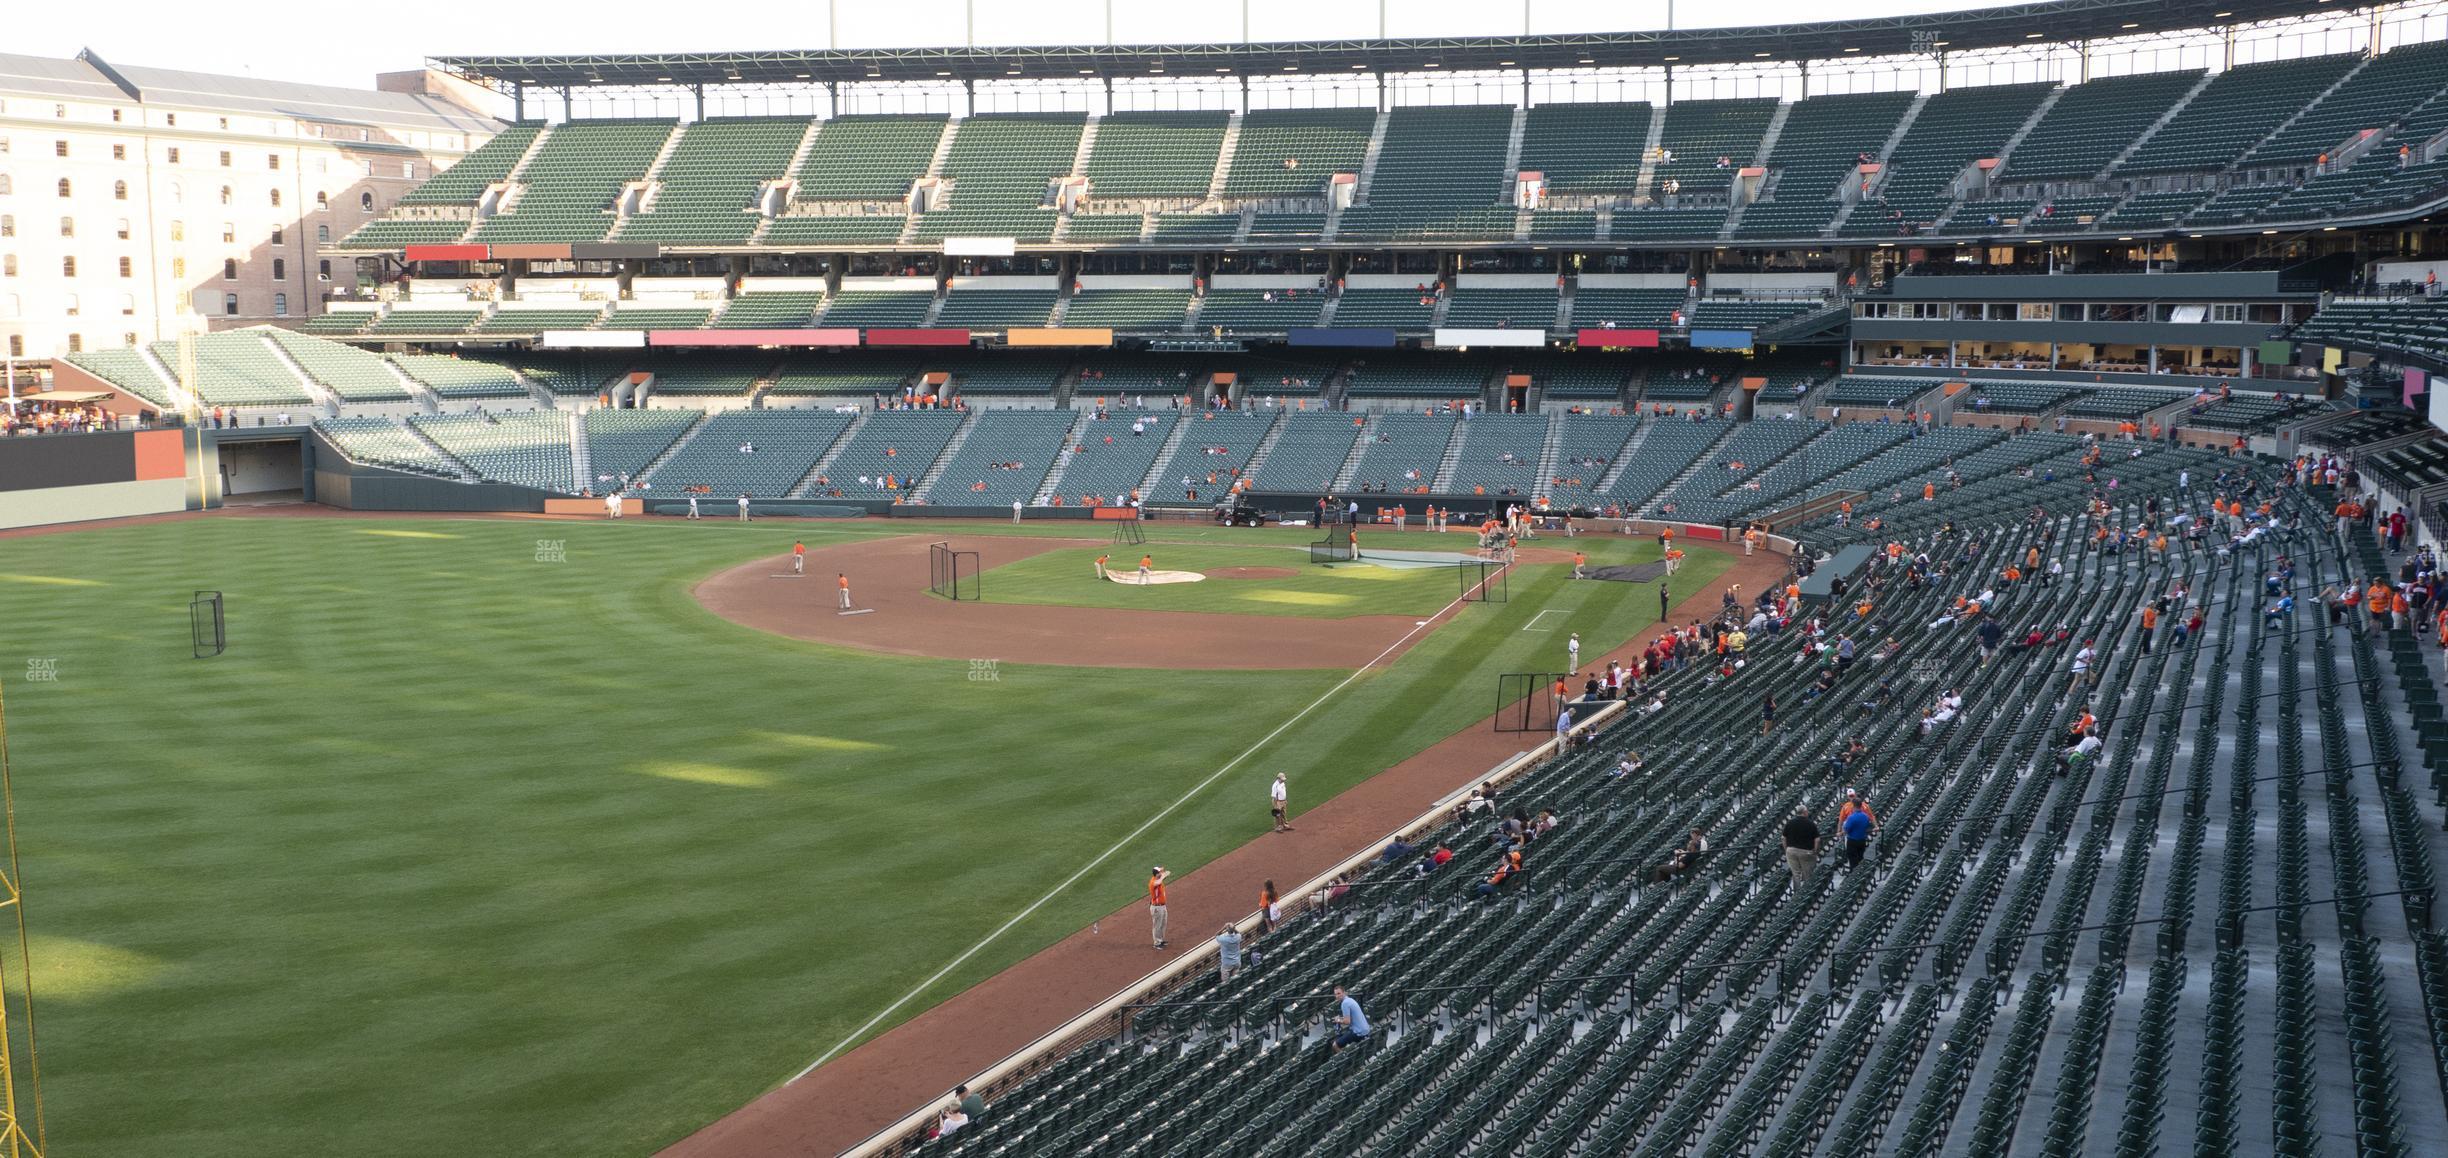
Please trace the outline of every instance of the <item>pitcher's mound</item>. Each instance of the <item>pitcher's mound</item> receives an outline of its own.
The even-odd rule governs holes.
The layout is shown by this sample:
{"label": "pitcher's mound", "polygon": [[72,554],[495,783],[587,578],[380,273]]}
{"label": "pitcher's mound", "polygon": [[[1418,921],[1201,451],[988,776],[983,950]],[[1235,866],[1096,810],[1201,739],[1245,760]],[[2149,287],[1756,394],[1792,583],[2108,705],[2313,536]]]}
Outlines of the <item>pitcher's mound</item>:
{"label": "pitcher's mound", "polygon": [[1262,566],[1222,567],[1205,572],[1206,577],[1221,579],[1256,580],[1297,578],[1300,572],[1289,568]]}

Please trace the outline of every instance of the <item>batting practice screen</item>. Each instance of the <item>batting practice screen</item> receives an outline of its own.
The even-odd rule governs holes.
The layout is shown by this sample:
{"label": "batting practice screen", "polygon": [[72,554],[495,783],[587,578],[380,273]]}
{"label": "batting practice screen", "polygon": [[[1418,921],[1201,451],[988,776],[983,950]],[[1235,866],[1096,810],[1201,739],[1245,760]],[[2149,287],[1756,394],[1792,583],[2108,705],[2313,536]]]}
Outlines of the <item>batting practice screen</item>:
{"label": "batting practice screen", "polygon": [[1559,700],[1552,689],[1556,681],[1565,678],[1562,673],[1508,673],[1499,675],[1494,728],[1495,732],[1551,732],[1555,726]]}
{"label": "batting practice screen", "polygon": [[1508,564],[1492,560],[1466,559],[1457,562],[1454,569],[1457,576],[1460,601],[1465,602],[1509,603]]}
{"label": "batting practice screen", "polygon": [[948,543],[930,544],[930,591],[935,595],[958,601],[974,601],[982,599],[979,552],[956,550]]}
{"label": "batting practice screen", "polygon": [[191,634],[194,658],[205,658],[222,654],[226,646],[226,633],[222,592],[216,591],[197,591],[190,604]]}

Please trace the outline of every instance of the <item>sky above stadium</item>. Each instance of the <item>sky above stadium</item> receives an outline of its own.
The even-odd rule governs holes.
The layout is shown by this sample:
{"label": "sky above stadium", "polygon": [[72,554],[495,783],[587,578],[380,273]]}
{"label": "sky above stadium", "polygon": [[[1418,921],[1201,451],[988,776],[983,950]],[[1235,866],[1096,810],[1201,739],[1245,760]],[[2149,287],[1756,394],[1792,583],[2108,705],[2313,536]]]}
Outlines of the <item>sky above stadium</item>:
{"label": "sky above stadium", "polygon": [[[9,14],[5,51],[66,58],[88,47],[109,62],[368,88],[375,73],[413,68],[429,56],[941,46],[969,42],[968,9],[974,4],[974,43],[990,45],[1102,43],[1106,40],[1106,6],[1096,0],[852,0],[838,5],[839,45],[832,44],[825,0],[779,5],[693,5],[617,0],[585,4],[432,0],[406,5],[300,6],[243,0],[201,6],[193,0],[114,0],[95,10],[72,4],[22,4]],[[1778,0],[1734,4],[1679,0],[1673,18],[1676,27],[1726,27],[1978,8],[1979,0],[1846,0],[1841,5]],[[1112,37],[1119,43],[1241,40],[1243,5],[1172,0],[1112,0]],[[1380,0],[1247,0],[1249,40],[1262,41],[1376,36],[1379,30]],[[1524,28],[1524,0],[1385,0],[1387,36],[1519,34]],[[1528,29],[1543,34],[1663,28],[1667,23],[1667,0],[1528,0]]]}

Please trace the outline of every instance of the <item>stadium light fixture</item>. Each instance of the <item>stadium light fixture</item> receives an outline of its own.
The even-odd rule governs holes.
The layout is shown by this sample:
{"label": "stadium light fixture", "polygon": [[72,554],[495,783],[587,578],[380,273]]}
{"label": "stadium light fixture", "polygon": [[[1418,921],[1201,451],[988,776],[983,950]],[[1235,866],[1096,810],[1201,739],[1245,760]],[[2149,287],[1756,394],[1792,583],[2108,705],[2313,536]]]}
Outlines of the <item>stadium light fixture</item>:
{"label": "stadium light fixture", "polygon": [[2219,11],[2212,14],[2214,18],[2227,18],[2232,16],[2232,12],[2228,11]]}
{"label": "stadium light fixture", "polygon": [[812,74],[804,72],[800,72],[798,73],[794,73],[794,78],[799,79],[810,79]]}
{"label": "stadium light fixture", "polygon": [[2322,228],[2324,232],[2333,232],[2337,231],[2337,226],[2327,226]]}
{"label": "stadium light fixture", "polygon": [[2279,231],[2275,229],[2266,229],[2261,231],[2262,235],[2276,235]]}
{"label": "stadium light fixture", "polygon": [[2044,34],[2036,31],[2025,34],[2027,39],[2036,39],[2041,37]]}
{"label": "stadium light fixture", "polygon": [[2137,29],[2141,26],[2136,22],[2123,23],[2120,27],[2127,30]]}
{"label": "stadium light fixture", "polygon": [[939,70],[934,74],[939,77],[948,77],[952,75],[951,70]]}
{"label": "stadium light fixture", "polygon": [[667,76],[659,76],[655,79],[659,83],[668,83],[671,81],[671,77]]}
{"label": "stadium light fixture", "polygon": [[1842,51],[1846,53],[1857,53],[1862,50],[1858,47],[1845,47]]}
{"label": "stadium light fixture", "polygon": [[1585,65],[1592,65],[1596,63],[1594,58],[1578,58],[1578,63]]}
{"label": "stadium light fixture", "polygon": [[1670,55],[1663,58],[1664,62],[1676,62],[1680,60],[1679,55]]}
{"label": "stadium light fixture", "polygon": [[1514,67],[1517,62],[1509,60],[1499,62],[1499,67]]}
{"label": "stadium light fixture", "polygon": [[1764,58],[1769,56],[1772,54],[1767,51],[1758,51],[1754,53],[1755,58]]}

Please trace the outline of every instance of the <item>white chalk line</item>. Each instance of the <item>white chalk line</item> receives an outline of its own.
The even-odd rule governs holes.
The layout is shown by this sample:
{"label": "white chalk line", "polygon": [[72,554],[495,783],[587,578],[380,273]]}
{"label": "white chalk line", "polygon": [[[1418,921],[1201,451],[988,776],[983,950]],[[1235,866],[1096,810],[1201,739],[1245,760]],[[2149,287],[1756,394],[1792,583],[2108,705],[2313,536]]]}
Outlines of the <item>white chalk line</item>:
{"label": "white chalk line", "polygon": [[1536,613],[1523,629],[1523,632],[1544,632],[1552,630],[1538,626],[1539,620],[1548,614],[1568,614],[1564,609],[1545,609]]}
{"label": "white chalk line", "polygon": [[795,1083],[846,1049],[891,1014],[919,996],[992,943],[1119,852],[1369,671],[1409,640],[1464,604],[1466,597],[1458,597],[1438,612],[1417,624],[1366,663],[1189,790],[962,953],[908,993],[897,999],[783,1084]]}

